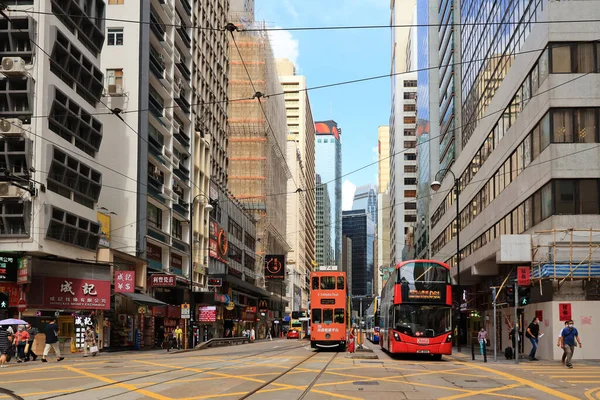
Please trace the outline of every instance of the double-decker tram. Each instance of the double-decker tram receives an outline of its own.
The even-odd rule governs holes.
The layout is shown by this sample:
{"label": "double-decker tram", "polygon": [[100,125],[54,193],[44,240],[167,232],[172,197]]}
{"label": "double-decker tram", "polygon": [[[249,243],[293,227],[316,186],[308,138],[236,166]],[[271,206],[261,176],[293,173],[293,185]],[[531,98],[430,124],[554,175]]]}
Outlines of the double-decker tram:
{"label": "double-decker tram", "polygon": [[346,325],[348,318],[346,276],[346,272],[328,271],[311,273],[310,311],[311,319],[311,332],[310,339],[312,348],[337,348],[344,350],[346,345],[347,335]]}
{"label": "double-decker tram", "polygon": [[393,273],[383,289],[381,298],[380,333],[380,343],[381,347],[391,353],[414,353],[431,354],[437,359],[441,359],[442,354],[450,355],[452,351],[452,290],[449,265],[433,260],[411,260],[397,264]]}
{"label": "double-decker tram", "polygon": [[365,320],[366,318],[366,335],[368,340],[375,344],[379,344],[380,328],[380,307],[381,299],[380,297],[376,297],[371,304],[367,310]]}

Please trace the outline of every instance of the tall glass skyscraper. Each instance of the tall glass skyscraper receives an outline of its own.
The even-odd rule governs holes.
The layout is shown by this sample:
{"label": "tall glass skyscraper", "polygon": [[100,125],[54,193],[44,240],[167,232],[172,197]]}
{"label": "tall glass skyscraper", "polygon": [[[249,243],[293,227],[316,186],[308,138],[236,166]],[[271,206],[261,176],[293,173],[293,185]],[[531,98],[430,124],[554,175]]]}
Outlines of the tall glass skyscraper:
{"label": "tall glass skyscraper", "polygon": [[316,260],[319,265],[330,265],[334,262],[332,255],[331,230],[329,226],[331,222],[331,202],[327,185],[323,185],[320,174],[316,174]]}
{"label": "tall glass skyscraper", "polygon": [[342,242],[342,183],[341,179],[342,171],[342,161],[341,130],[335,121],[331,120],[321,121],[315,123],[316,133],[316,173],[321,177],[323,184],[327,185],[328,192],[330,197],[331,207],[330,220],[328,224],[331,234],[331,239],[333,247],[333,252],[332,256],[335,261],[336,265],[340,266]]}
{"label": "tall glass skyscraper", "polygon": [[373,184],[369,184],[367,185],[359,186],[356,190],[353,201],[352,209],[355,210],[366,210],[366,211],[374,222],[376,222],[378,217],[377,190],[377,186]]}
{"label": "tall glass skyscraper", "polygon": [[352,240],[352,289],[351,293],[353,296],[362,295],[373,295],[374,266],[374,257],[375,223],[367,214],[364,208],[359,210],[343,211],[343,234]]}

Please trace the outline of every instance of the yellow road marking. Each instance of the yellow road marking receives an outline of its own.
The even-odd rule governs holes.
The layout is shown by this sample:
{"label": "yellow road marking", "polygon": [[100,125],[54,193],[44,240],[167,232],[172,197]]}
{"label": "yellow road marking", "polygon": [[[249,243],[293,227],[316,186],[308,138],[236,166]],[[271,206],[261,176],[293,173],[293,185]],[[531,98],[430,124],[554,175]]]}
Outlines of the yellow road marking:
{"label": "yellow road marking", "polygon": [[508,385],[501,387],[492,388],[483,390],[472,391],[468,393],[460,394],[444,397],[437,400],[452,400],[479,395],[487,394],[503,390],[506,390],[521,386],[521,384],[511,384],[513,385]]}
{"label": "yellow road marking", "polygon": [[147,397],[157,400],[171,400],[170,398],[162,395],[145,390],[139,389],[135,386],[130,384],[121,383],[117,381],[98,375],[75,368],[68,366],[64,366],[63,368],[68,370],[85,376],[91,378],[96,379],[101,381],[130,391],[134,391]]}
{"label": "yellow road marking", "polygon": [[[141,371],[137,372],[125,372],[119,373],[103,374],[98,376],[101,376],[105,377],[114,376],[135,375],[145,374],[149,372],[147,371]],[[166,370],[158,370],[154,371],[149,371],[152,373],[160,373],[169,372]]]}
{"label": "yellow road marking", "polygon": [[[585,393],[586,398],[590,400],[594,400],[600,398],[599,396],[598,398],[598,394],[600,391],[600,387],[596,387],[598,388],[594,388],[587,391]],[[592,396],[595,391],[596,393],[596,397]]]}
{"label": "yellow road marking", "polygon": [[1,371],[0,376],[2,376],[12,374],[21,374],[25,373],[32,372],[47,370],[55,370],[54,366],[49,366],[47,367],[42,367],[27,369],[21,369],[13,371]]}
{"label": "yellow road marking", "polygon": [[46,381],[53,381],[58,380],[73,379],[77,377],[75,376],[66,376],[68,377],[63,377],[43,378],[36,378],[19,380],[7,381],[2,381],[2,384],[19,383],[31,382]]}
{"label": "yellow road marking", "polygon": [[574,381],[569,380],[564,382],[571,383],[600,383],[600,380],[591,380],[593,381],[587,380],[572,380]]}
{"label": "yellow road marking", "polygon": [[314,389],[313,389],[309,392],[312,392],[326,395],[339,398],[351,400],[364,400],[361,398],[348,396],[330,392]]}
{"label": "yellow road marking", "polygon": [[476,364],[472,364],[472,367],[475,368],[508,378],[523,385],[531,387],[537,390],[556,397],[560,398],[564,400],[577,400],[577,398],[559,391],[542,385],[533,381],[516,376],[500,370],[495,370],[491,368]]}
{"label": "yellow road marking", "polygon": [[213,394],[201,396],[191,397],[185,398],[179,400],[192,400],[207,399],[219,397],[223,397],[242,396],[248,394],[248,392],[233,392],[231,393]]}
{"label": "yellow road marking", "polygon": [[[82,389],[65,389],[63,390],[58,390],[39,392],[34,392],[22,394],[18,394],[18,396],[24,397],[35,396],[46,395],[48,394],[63,393],[65,394],[80,390]],[[5,395],[1,396],[0,397],[1,398],[12,398],[12,397]]]}

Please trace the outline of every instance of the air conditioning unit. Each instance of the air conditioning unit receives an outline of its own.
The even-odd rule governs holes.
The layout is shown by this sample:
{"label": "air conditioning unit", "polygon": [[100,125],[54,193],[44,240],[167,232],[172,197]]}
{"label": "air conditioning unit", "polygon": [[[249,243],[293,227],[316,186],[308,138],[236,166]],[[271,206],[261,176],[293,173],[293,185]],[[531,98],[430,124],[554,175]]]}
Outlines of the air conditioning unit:
{"label": "air conditioning unit", "polygon": [[26,74],[25,62],[22,58],[18,57],[3,57],[1,63],[2,68],[1,71],[4,75],[8,76],[17,75],[22,75]]}
{"label": "air conditioning unit", "polygon": [[4,183],[0,183],[0,198],[15,197],[22,197],[23,191],[23,190],[7,182],[2,182]]}
{"label": "air conditioning unit", "polygon": [[122,87],[115,84],[110,84],[112,85],[108,85],[108,92],[109,96],[122,96],[123,92],[123,91]]}
{"label": "air conditioning unit", "polygon": [[24,136],[25,132],[22,126],[23,122],[19,119],[14,118],[10,119],[0,119],[0,134],[3,136]]}

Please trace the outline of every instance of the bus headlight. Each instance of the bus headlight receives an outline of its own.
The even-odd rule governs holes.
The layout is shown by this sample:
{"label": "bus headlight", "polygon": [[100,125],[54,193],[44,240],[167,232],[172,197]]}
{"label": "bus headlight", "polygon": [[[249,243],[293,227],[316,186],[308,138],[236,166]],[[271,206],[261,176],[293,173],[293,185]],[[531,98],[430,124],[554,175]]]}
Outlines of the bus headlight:
{"label": "bus headlight", "polygon": [[447,336],[446,343],[448,343],[452,341],[452,334],[450,334]]}
{"label": "bus headlight", "polygon": [[396,341],[401,341],[399,334],[396,332],[394,332],[394,337]]}
{"label": "bus headlight", "polygon": [[331,336],[328,332],[325,336],[326,339],[330,339],[331,337]]}

